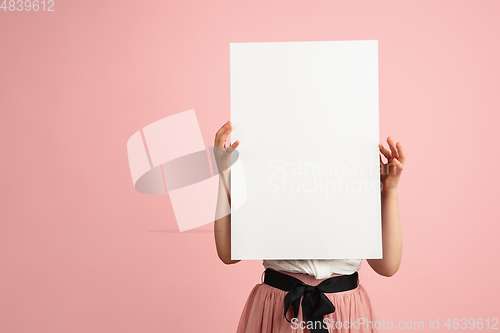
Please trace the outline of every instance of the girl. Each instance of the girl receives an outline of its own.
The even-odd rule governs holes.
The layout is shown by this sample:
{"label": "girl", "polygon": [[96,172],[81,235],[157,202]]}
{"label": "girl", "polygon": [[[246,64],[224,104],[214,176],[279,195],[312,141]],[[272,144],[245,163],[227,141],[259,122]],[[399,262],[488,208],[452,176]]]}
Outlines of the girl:
{"label": "girl", "polygon": [[[242,312],[236,333],[341,332],[377,332],[380,324],[376,322],[375,314],[370,303],[367,292],[359,282],[357,272],[360,267],[361,259],[331,260],[264,260],[263,264],[266,269],[264,282],[255,286],[251,292]],[[398,271],[402,256],[402,235],[398,205],[397,188],[405,160],[406,155],[401,144],[388,137],[387,140],[390,150],[379,144],[380,153],[387,159],[388,163],[384,164],[380,155],[380,171],[381,189],[383,259],[366,259],[371,268],[382,276],[391,277]],[[214,234],[218,256],[226,264],[235,264],[241,260],[231,260],[231,214],[214,221]],[[227,121],[216,133],[214,145],[219,170],[229,170],[228,157],[239,144],[238,140],[226,149],[225,141],[232,130],[231,122]],[[229,178],[226,172],[221,179],[230,205],[230,196],[227,185]]]}

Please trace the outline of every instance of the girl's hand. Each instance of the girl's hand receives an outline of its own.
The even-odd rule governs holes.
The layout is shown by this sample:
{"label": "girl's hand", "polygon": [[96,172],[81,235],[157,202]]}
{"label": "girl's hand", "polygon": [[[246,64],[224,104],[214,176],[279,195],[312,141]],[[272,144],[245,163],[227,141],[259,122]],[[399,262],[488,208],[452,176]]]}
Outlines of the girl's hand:
{"label": "girl's hand", "polygon": [[232,145],[226,148],[226,141],[228,136],[232,130],[231,121],[228,121],[218,130],[215,136],[214,147],[214,154],[219,172],[219,174],[226,170],[230,167],[231,160],[230,156],[233,151],[239,146],[239,141],[235,141]]}
{"label": "girl's hand", "polygon": [[390,151],[384,147],[381,142],[379,145],[380,151],[387,159],[389,163],[384,164],[380,155],[380,178],[382,185],[382,192],[388,192],[397,190],[398,183],[402,172],[405,161],[406,155],[400,142],[398,142],[395,144],[391,137],[386,138],[390,148]]}

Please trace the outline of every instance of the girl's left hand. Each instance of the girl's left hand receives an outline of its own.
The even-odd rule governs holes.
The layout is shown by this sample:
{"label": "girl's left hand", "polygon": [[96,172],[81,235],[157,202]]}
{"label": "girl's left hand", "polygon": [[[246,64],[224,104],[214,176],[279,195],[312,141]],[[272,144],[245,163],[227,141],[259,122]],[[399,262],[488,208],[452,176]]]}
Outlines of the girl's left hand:
{"label": "girl's left hand", "polygon": [[405,161],[406,155],[400,142],[398,142],[395,144],[391,137],[387,137],[387,141],[391,150],[386,149],[381,143],[379,144],[380,152],[388,159],[388,163],[384,164],[380,155],[380,177],[382,188],[382,192],[386,192],[393,191],[397,190],[398,183],[402,172]]}

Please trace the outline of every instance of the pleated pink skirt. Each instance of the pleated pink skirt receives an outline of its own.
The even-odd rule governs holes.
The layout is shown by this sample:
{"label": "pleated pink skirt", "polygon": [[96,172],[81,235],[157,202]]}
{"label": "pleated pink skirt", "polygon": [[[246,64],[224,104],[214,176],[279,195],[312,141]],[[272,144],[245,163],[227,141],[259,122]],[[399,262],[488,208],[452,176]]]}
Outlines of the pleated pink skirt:
{"label": "pleated pink skirt", "polygon": [[[242,312],[236,333],[309,333],[308,324],[302,312],[302,306],[300,306],[297,320],[292,320],[293,314],[293,307],[288,308],[287,317],[292,323],[288,322],[284,317],[284,298],[287,292],[270,286],[261,282],[255,286],[250,293]],[[371,305],[367,292],[358,280],[358,286],[354,289],[336,293],[324,293],[335,307],[335,312],[324,316],[323,322],[327,325],[329,333],[345,333],[349,332],[366,333],[378,333],[380,325],[377,321],[374,310]],[[311,286],[315,286],[327,279],[318,279],[310,275],[280,271],[298,279]]]}

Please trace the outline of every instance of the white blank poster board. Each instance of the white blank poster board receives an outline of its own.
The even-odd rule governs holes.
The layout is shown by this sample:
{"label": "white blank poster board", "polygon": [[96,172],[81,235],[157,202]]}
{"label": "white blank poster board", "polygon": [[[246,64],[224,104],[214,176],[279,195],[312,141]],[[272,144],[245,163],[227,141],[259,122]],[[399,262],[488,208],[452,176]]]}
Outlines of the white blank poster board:
{"label": "white blank poster board", "polygon": [[382,258],[379,154],[378,67],[378,40],[359,41],[259,42],[230,44],[230,72],[232,141],[239,140],[239,157],[242,167],[231,169],[231,259],[361,259]]}

